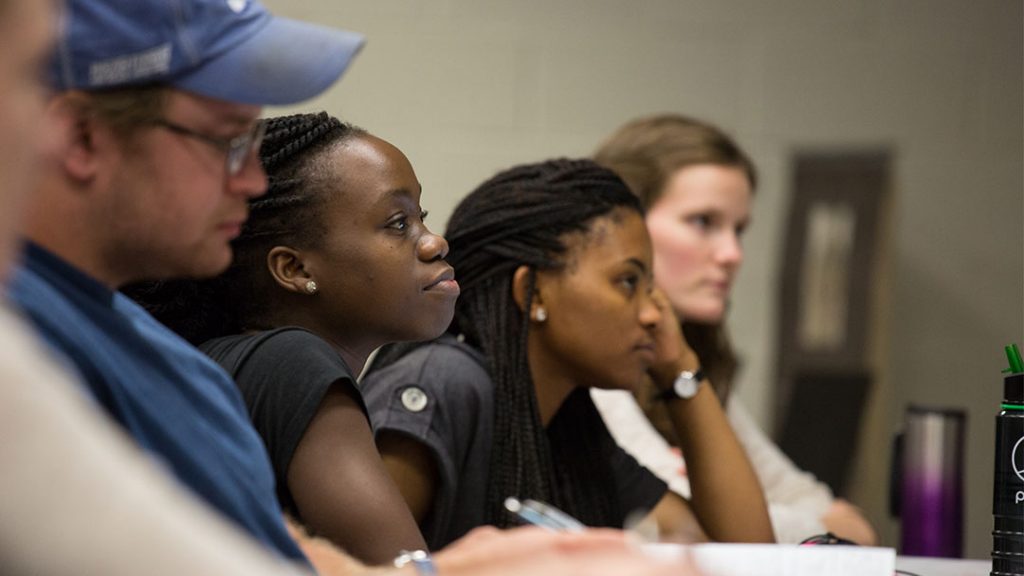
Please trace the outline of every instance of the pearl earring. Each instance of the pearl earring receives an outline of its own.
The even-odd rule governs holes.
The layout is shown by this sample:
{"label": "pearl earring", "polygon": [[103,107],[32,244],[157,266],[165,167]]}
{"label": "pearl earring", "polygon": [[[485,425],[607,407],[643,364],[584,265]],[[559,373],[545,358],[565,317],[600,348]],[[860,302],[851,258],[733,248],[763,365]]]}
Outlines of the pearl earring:
{"label": "pearl earring", "polygon": [[535,320],[541,323],[545,322],[547,318],[547,314],[545,309],[540,306],[536,309],[535,316]]}
{"label": "pearl earring", "polygon": [[316,294],[318,290],[318,287],[316,282],[312,280],[308,280],[304,287],[306,293],[310,295]]}

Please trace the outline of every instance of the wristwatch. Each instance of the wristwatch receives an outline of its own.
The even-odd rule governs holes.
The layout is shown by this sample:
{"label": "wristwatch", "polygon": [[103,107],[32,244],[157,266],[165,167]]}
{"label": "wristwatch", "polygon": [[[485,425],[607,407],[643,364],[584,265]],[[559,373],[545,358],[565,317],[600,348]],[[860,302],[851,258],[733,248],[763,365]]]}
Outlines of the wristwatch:
{"label": "wristwatch", "polygon": [[411,563],[419,576],[436,576],[437,572],[436,568],[429,553],[423,550],[418,550],[408,551],[402,550],[399,555],[394,559],[393,563],[396,568],[400,568]]}
{"label": "wristwatch", "polygon": [[694,397],[698,393],[700,383],[706,376],[702,369],[699,368],[694,371],[684,370],[678,375],[670,387],[658,393],[656,397],[657,400],[666,401],[677,399],[689,399]]}

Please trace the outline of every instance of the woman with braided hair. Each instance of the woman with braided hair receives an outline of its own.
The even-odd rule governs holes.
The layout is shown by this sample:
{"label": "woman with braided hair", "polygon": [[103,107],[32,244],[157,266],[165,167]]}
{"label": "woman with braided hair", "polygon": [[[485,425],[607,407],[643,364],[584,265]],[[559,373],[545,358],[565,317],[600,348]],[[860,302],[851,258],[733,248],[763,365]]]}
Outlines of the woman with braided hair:
{"label": "woman with braided hair", "polygon": [[407,158],[393,145],[321,112],[268,119],[260,156],[270,181],[267,194],[249,201],[250,217],[232,246],[236,258],[227,272],[213,281],[164,283],[131,291],[155,316],[223,365],[234,377],[242,391],[254,425],[264,441],[275,470],[278,497],[283,508],[313,532],[328,538],[362,561],[375,564],[389,561],[401,551],[426,548],[417,526],[381,463],[355,380],[372,350],[388,342],[429,339],[440,335],[451,320],[458,291],[451,268],[444,260],[448,248],[444,239],[425,228],[420,201],[421,187]]}
{"label": "woman with braided hair", "polygon": [[628,513],[651,510],[662,529],[689,540],[772,541],[772,534],[760,488],[706,379],[692,377],[696,389],[689,399],[672,402],[678,431],[688,444],[695,487],[692,505],[674,494],[615,445],[591,401],[587,388],[636,389],[648,378],[667,390],[682,371],[696,369],[696,357],[683,339],[665,298],[653,288],[651,246],[638,200],[615,174],[587,160],[557,160],[511,168],[482,184],[458,205],[448,225],[449,256],[462,290],[448,335],[425,345],[396,345],[379,354],[362,386],[383,459],[417,519],[431,548],[439,548],[478,525],[510,526],[514,521],[502,506],[508,496],[546,500],[592,526],[622,527]]}

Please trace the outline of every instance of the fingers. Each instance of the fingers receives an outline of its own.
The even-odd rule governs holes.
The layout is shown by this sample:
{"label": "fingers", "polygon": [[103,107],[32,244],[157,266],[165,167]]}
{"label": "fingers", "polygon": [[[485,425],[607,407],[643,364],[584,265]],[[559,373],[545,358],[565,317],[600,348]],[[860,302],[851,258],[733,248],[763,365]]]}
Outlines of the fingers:
{"label": "fingers", "polygon": [[435,561],[439,567],[456,568],[509,558],[534,555],[553,554],[581,554],[593,551],[626,550],[627,544],[624,535],[621,531],[606,529],[593,529],[578,533],[555,533],[538,527],[523,527],[502,531],[492,527],[485,527],[476,529],[435,555]]}
{"label": "fingers", "polygon": [[[447,576],[507,576],[527,574],[531,576],[618,576],[625,574],[640,576],[685,576],[696,572],[687,559],[673,554],[666,558],[658,558],[627,545],[622,532],[611,530],[592,530],[582,533],[553,533],[533,528],[509,530],[500,536],[493,533],[471,534],[451,548],[435,556],[439,571]],[[466,545],[481,548],[455,562],[444,556],[450,552],[465,552],[456,549]]]}
{"label": "fingers", "polygon": [[653,329],[652,334],[655,341],[655,353],[656,359],[649,371],[656,385],[661,388],[668,386],[680,370],[686,369],[693,370],[699,365],[699,359],[683,335],[680,322],[666,294],[656,287],[651,294],[651,302],[662,312],[661,319]]}
{"label": "fingers", "polygon": [[651,291],[651,298],[655,305],[663,312],[672,310],[667,296],[664,291],[656,287]]}
{"label": "fingers", "polygon": [[821,521],[829,531],[839,536],[856,542],[861,545],[872,546],[877,544],[877,535],[874,529],[864,516],[862,511],[848,501],[841,499],[835,499]]}

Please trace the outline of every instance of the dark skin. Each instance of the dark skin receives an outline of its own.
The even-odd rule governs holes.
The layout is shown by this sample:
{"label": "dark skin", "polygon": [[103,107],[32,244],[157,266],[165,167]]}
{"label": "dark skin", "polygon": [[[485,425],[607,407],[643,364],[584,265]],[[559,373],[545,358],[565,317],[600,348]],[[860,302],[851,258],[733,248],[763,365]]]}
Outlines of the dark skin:
{"label": "dark skin", "polygon": [[[529,316],[532,320],[527,343],[529,364],[542,423],[548,424],[574,389],[583,385],[614,389],[634,389],[650,377],[659,387],[668,387],[682,370],[696,370],[698,360],[683,338],[676,318],[663,294],[653,288],[651,246],[642,217],[633,212],[622,211],[595,220],[589,232],[567,238],[567,261],[564,269],[538,272]],[[697,459],[690,467],[694,498],[691,503],[669,491],[649,514],[664,535],[673,540],[694,541],[770,542],[774,539],[760,485],[710,386],[704,381],[693,399],[671,401],[670,409],[677,432],[684,438],[684,448]],[[418,520],[424,519],[437,486],[436,468],[426,447],[407,437],[382,437],[381,455]],[[514,273],[512,288],[516,303],[526,312],[529,269],[523,266]],[[537,310],[545,308],[545,318],[540,321]]]}
{"label": "dark skin", "polygon": [[[328,199],[325,206],[326,235],[310,247],[276,246],[267,253],[267,267],[280,294],[274,295],[275,307],[268,315],[272,326],[302,326],[332,344],[354,374],[359,374],[373,349],[393,341],[430,339],[440,334],[451,320],[458,291],[450,266],[444,262],[448,243],[425,227],[420,206],[420,186],[406,157],[390,144],[370,135],[360,135],[331,147],[318,159],[326,173]],[[374,564],[389,563],[401,549],[422,549],[426,547],[414,518],[382,464],[371,429],[351,386],[335,385],[328,392],[297,447],[288,470],[287,483],[305,524],[364,562]],[[304,288],[311,279],[319,289],[311,296]]]}

